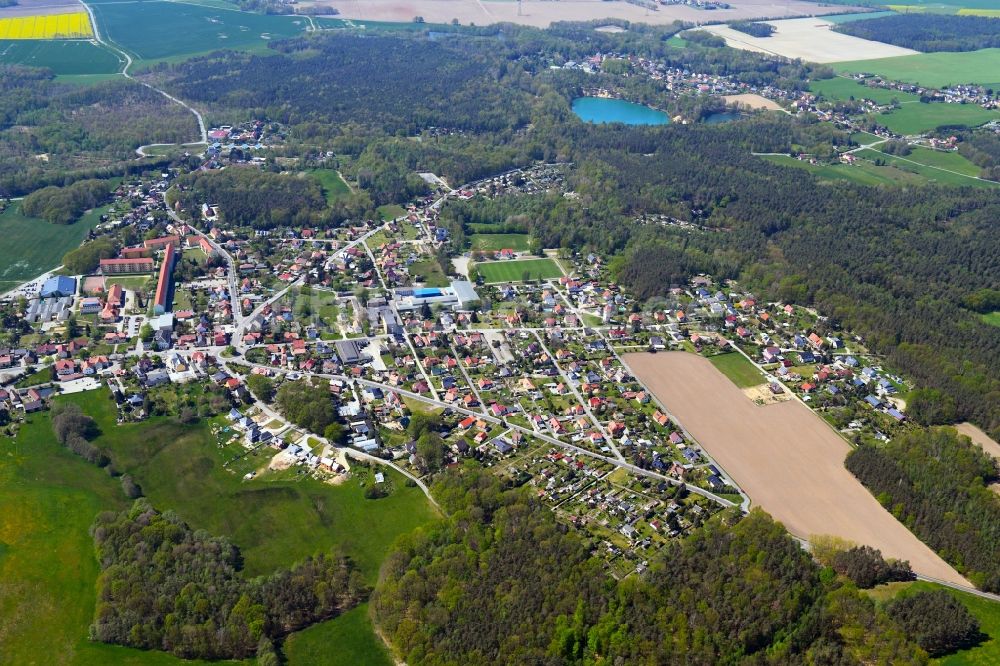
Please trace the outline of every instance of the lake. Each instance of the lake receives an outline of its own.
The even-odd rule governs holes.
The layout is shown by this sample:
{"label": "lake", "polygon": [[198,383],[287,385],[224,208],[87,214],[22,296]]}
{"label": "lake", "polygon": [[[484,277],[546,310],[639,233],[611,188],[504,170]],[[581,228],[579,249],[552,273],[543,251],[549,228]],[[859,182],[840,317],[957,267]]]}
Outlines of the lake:
{"label": "lake", "polygon": [[642,105],[618,99],[591,97],[581,97],[572,101],[572,111],[583,121],[593,123],[623,123],[629,125],[664,125],[670,122],[669,116],[664,112]]}
{"label": "lake", "polygon": [[738,112],[733,112],[728,111],[724,112],[718,112],[710,114],[701,120],[706,124],[720,124],[729,122],[740,119],[743,116]]}

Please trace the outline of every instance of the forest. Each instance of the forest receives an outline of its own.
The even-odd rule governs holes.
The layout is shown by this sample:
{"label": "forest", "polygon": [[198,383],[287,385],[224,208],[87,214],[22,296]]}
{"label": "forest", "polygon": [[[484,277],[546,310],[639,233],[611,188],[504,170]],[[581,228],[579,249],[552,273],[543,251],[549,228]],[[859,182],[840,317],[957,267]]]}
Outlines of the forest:
{"label": "forest", "polygon": [[49,186],[35,191],[23,198],[21,209],[25,215],[44,219],[53,224],[70,224],[75,221],[86,211],[96,207],[110,198],[112,187],[111,182],[104,180],[89,179],[78,181],[65,187]]}
{"label": "forest", "polygon": [[98,600],[91,632],[95,640],[146,649],[163,650],[184,658],[237,659],[274,651],[273,642],[294,631],[335,616],[362,601],[369,594],[362,577],[342,555],[320,554],[264,578],[247,579],[241,575],[242,559],[238,548],[223,538],[192,530],[171,512],[160,513],[142,498],[125,511],[100,513],[91,529],[102,571],[98,580]]}
{"label": "forest", "polygon": [[728,24],[733,29],[755,37],[762,38],[768,37],[776,30],[775,26],[767,23],[747,21],[738,21]]}
{"label": "forest", "polygon": [[991,592],[1000,592],[1000,502],[986,484],[997,480],[1000,475],[996,461],[965,437],[959,436],[952,428],[934,428],[910,432],[878,447],[862,446],[852,451],[846,460],[847,467],[888,510],[978,587]]}
{"label": "forest", "polygon": [[4,93],[0,101],[0,196],[19,196],[48,185],[64,185],[84,178],[105,178],[152,166],[160,160],[135,161],[135,148],[146,143],[191,141],[197,137],[197,124],[190,113],[143,86],[125,79],[87,86],[58,83],[48,70],[0,65]]}
{"label": "forest", "polygon": [[649,572],[617,582],[606,575],[580,532],[556,522],[553,514],[523,489],[506,490],[488,473],[469,468],[447,474],[433,490],[451,514],[447,521],[404,538],[390,554],[372,601],[376,617],[400,655],[409,664],[453,664],[540,663],[556,665],[771,663],[926,663],[927,656],[887,614],[848,582],[815,563],[780,526],[759,510],[741,518],[738,513],[722,513],[682,542],[674,544],[649,563]]}
{"label": "forest", "polygon": [[862,38],[891,44],[924,52],[951,51],[968,51],[1000,47],[1000,18],[952,15],[933,13],[905,13],[837,24],[832,28],[836,31]]}
{"label": "forest", "polygon": [[979,177],[1000,181],[1000,135],[990,131],[973,131],[964,133],[958,147],[958,152],[983,169]]}

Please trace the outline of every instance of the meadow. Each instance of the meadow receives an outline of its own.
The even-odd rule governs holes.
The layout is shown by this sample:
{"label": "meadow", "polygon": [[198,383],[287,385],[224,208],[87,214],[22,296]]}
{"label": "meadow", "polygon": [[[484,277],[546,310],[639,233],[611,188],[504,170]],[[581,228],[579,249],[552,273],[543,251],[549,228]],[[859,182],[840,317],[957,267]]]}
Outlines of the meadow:
{"label": "meadow", "polygon": [[895,133],[906,135],[918,134],[942,126],[955,126],[976,127],[992,120],[1000,119],[1000,113],[971,104],[917,103],[904,104],[899,108],[890,112],[878,115],[875,120]]}
{"label": "meadow", "polygon": [[740,353],[730,352],[709,357],[710,362],[739,388],[747,388],[764,384],[764,378],[754,365]]}
{"label": "meadow", "polygon": [[135,3],[110,2],[93,4],[93,9],[104,37],[136,58],[144,60],[156,60],[207,52],[219,49],[239,49],[249,47],[263,47],[269,41],[303,34],[308,24],[306,18],[286,16],[265,15],[183,3],[154,0]]}
{"label": "meadow", "polygon": [[44,220],[23,216],[15,203],[0,215],[0,237],[4,238],[0,246],[0,293],[58,266],[64,254],[80,245],[88,232],[100,222],[100,216],[107,208],[97,209],[86,214],[73,225],[54,225]]}
{"label": "meadow", "polygon": [[[388,474],[394,492],[382,500],[366,500],[355,478],[339,486],[308,480],[262,480],[246,483],[222,468],[222,455],[206,421],[182,427],[166,417],[120,427],[115,424],[115,407],[105,389],[59,398],[75,402],[97,421],[103,434],[95,442],[110,452],[115,468],[131,473],[156,507],[174,510],[194,527],[227,536],[242,548],[248,575],[260,575],[291,564],[309,554],[336,547],[344,549],[373,585],[383,556],[397,536],[433,519],[434,514],[419,489],[407,487],[400,475]],[[98,512],[127,507],[119,482],[56,444],[47,412],[33,415],[15,440],[0,439],[0,577],[0,641],[5,659],[13,663],[138,664],[194,664],[162,653],[139,651],[89,642],[86,635],[94,611],[97,564],[89,528]],[[332,638],[346,643],[344,650],[367,650],[376,639],[364,609],[315,626],[301,641],[291,641],[296,656],[289,664],[331,663],[336,665],[361,662],[335,659],[338,645],[327,643],[325,661],[315,639]]]}
{"label": "meadow", "polygon": [[813,165],[789,156],[778,155],[762,157],[773,163],[809,171],[821,179],[830,181],[847,180],[864,185],[878,185],[919,184],[926,183],[927,179],[917,174],[908,172],[893,166],[878,166],[866,160],[861,160],[853,165],[840,164],[822,165]]}
{"label": "meadow", "polygon": [[975,83],[990,87],[1000,87],[1000,49],[995,48],[966,52],[939,52],[875,59],[839,62],[832,65],[837,72],[863,72],[876,74],[895,80],[932,87],[942,87],[952,84]]}
{"label": "meadow", "polygon": [[981,319],[986,323],[993,326],[1000,327],[1000,311],[996,311],[981,315]]}
{"label": "meadow", "polygon": [[330,621],[313,626],[290,636],[283,647],[289,664],[296,666],[353,666],[359,664],[367,666],[394,666],[385,646],[374,632],[368,615],[369,607],[367,603],[359,606]]}
{"label": "meadow", "polygon": [[118,56],[102,46],[86,41],[34,40],[0,40],[0,64],[13,64],[48,68],[58,75],[110,75],[121,71],[122,64]]}
{"label": "meadow", "polygon": [[340,198],[350,193],[351,191],[349,186],[338,172],[332,169],[313,169],[308,172],[319,184],[322,188],[327,201],[328,205],[332,205]]}
{"label": "meadow", "polygon": [[947,167],[936,166],[930,163],[941,158],[933,157],[926,163],[920,161],[927,158],[921,153],[904,157],[890,155],[873,149],[864,149],[854,154],[858,157],[869,160],[880,160],[885,164],[892,165],[901,170],[912,172],[922,177],[928,181],[943,185],[982,187],[995,187],[1000,184],[992,181],[983,180],[952,170]]}
{"label": "meadow", "polygon": [[932,663],[941,666],[985,666],[1000,663],[1000,603],[925,581],[894,583],[879,586],[865,592],[878,602],[883,603],[891,599],[908,596],[918,592],[943,589],[964,605],[979,622],[981,631],[986,635],[986,639],[976,647],[963,650],[932,661]]}
{"label": "meadow", "polygon": [[541,280],[561,277],[563,273],[555,261],[550,258],[487,262],[474,264],[476,269],[487,283],[508,282],[519,282],[527,280]]}
{"label": "meadow", "polygon": [[870,87],[845,77],[835,77],[830,79],[815,80],[810,83],[809,90],[830,100],[840,100],[859,99],[863,98],[870,99],[879,104],[890,104],[894,99],[900,102],[915,101],[919,99],[917,95],[896,91]]}
{"label": "meadow", "polygon": [[0,18],[0,39],[27,39],[31,40],[44,39],[79,39],[92,37],[93,33],[88,14],[84,11],[70,13],[42,15],[34,16],[17,16]]}
{"label": "meadow", "polygon": [[506,234],[476,233],[469,237],[472,250],[497,251],[504,249],[511,249],[515,251],[522,252],[529,250],[530,238],[529,234],[520,234],[516,233]]}

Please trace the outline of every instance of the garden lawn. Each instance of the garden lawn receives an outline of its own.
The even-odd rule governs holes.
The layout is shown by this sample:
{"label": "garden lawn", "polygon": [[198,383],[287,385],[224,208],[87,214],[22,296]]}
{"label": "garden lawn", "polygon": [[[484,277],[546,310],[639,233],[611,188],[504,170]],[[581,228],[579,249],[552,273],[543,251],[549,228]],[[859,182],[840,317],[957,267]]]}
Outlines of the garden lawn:
{"label": "garden lawn", "polygon": [[87,213],[72,225],[55,225],[41,219],[27,217],[21,214],[17,204],[12,204],[0,216],[0,237],[3,241],[0,245],[0,293],[58,266],[66,253],[79,246],[90,230],[100,222],[100,216],[107,208],[96,209]]}
{"label": "garden lawn", "polygon": [[881,75],[890,79],[937,88],[953,84],[975,83],[994,88],[1000,87],[1000,49],[993,48],[966,52],[937,52],[868,60],[841,62],[830,65],[838,72],[861,72]]}
{"label": "garden lawn", "polygon": [[896,110],[876,116],[875,120],[898,134],[909,135],[929,131],[941,126],[956,126],[975,127],[996,119],[1000,119],[1000,112],[984,109],[980,106],[969,104],[925,103],[906,103]]}
{"label": "garden lawn", "polygon": [[555,261],[550,258],[487,262],[474,264],[476,269],[487,283],[506,282],[519,282],[527,280],[541,280],[561,277],[563,273]]}
{"label": "garden lawn", "polygon": [[764,383],[764,376],[743,355],[735,352],[730,352],[709,357],[711,363],[737,386],[743,388],[757,386]]}
{"label": "garden lawn", "polygon": [[377,207],[377,211],[383,221],[391,220],[403,216],[406,212],[404,208],[395,204],[388,204]]}
{"label": "garden lawn", "polygon": [[529,251],[530,236],[526,234],[510,233],[512,234],[500,234],[478,233],[470,236],[471,250],[498,251],[504,249],[511,249],[515,251],[522,252]]}

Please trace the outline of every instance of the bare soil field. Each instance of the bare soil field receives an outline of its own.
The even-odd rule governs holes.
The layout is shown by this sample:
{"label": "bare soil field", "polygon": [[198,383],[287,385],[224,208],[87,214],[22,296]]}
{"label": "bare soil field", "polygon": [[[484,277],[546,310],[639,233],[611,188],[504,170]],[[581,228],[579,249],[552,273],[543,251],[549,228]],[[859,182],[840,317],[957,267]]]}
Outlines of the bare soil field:
{"label": "bare soil field", "polygon": [[1000,460],[1000,444],[991,438],[984,432],[976,426],[968,422],[956,424],[955,428],[959,433],[968,437],[976,444],[980,446],[985,452]]}
{"label": "bare soil field", "polygon": [[519,16],[517,1],[509,0],[308,0],[300,3],[302,7],[333,7],[340,11],[336,18],[394,22],[408,22],[421,15],[427,23],[449,23],[455,18],[462,24],[488,25],[493,23],[504,22],[543,27],[559,21],[588,21],[609,18],[625,19],[632,22],[663,25],[679,20],[695,23],[727,21],[765,16],[785,17],[847,12],[852,8],[835,5],[825,7],[799,0],[777,3],[772,0],[732,0],[730,9],[707,11],[683,5],[660,6],[657,10],[648,12],[644,8],[621,1],[587,0],[524,0]]}
{"label": "bare soil field", "polygon": [[637,378],[644,382],[718,463],[743,488],[751,500],[784,524],[791,534],[805,539],[812,535],[829,534],[880,549],[885,556],[909,560],[916,573],[968,586],[968,582],[885,510],[843,465],[850,446],[804,405],[794,400],[758,407],[705,358],[685,352],[670,352],[653,355],[638,353],[623,357]]}
{"label": "bare soil field", "polygon": [[80,12],[84,10],[83,4],[72,0],[19,0],[17,5],[10,7],[0,8],[0,18],[6,18],[22,16],[37,16]]}
{"label": "bare soil field", "polygon": [[723,97],[727,104],[737,104],[755,109],[781,111],[785,110],[776,102],[760,95],[748,93],[733,95],[727,95]]}
{"label": "bare soil field", "polygon": [[785,20],[766,21],[777,29],[769,37],[757,38],[723,25],[706,26],[702,29],[724,38],[730,47],[782,56],[789,58],[797,58],[816,63],[828,63],[873,58],[884,58],[916,54],[916,51],[879,42],[862,39],[832,31],[833,23],[819,18],[797,18]]}

